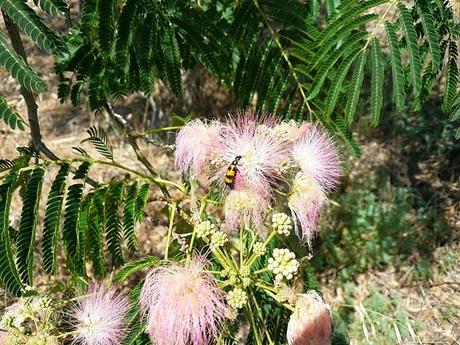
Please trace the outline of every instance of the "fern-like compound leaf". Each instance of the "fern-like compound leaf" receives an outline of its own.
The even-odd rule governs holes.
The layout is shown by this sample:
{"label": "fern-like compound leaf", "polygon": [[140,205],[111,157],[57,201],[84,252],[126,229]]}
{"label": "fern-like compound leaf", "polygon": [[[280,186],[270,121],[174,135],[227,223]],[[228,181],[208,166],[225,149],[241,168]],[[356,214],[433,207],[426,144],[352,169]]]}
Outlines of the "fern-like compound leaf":
{"label": "fern-like compound leaf", "polygon": [[114,21],[115,17],[115,7],[118,1],[114,0],[103,0],[99,2],[98,11],[99,9],[99,33],[98,31],[99,41],[102,53],[105,57],[109,57],[112,53],[115,40],[115,25]]}
{"label": "fern-like compound leaf", "polygon": [[162,47],[165,66],[165,70],[167,79],[172,92],[179,98],[182,94],[181,67],[181,58],[180,54],[179,47],[175,33],[172,28],[168,28],[164,30],[162,42]]}
{"label": "fern-like compound leaf", "polygon": [[102,128],[93,126],[87,130],[89,137],[81,142],[83,143],[87,141],[91,142],[95,148],[101,155],[110,160],[113,160],[113,150],[109,142],[108,137],[106,133]]}
{"label": "fern-like compound leaf", "polygon": [[412,17],[409,11],[404,5],[400,4],[398,8],[400,12],[400,21],[404,32],[408,50],[409,54],[410,66],[411,75],[414,92],[414,97],[417,99],[420,95],[422,88],[422,83],[421,74],[422,66],[421,66],[419,50],[417,42],[417,34],[412,19]]}
{"label": "fern-like compound leaf", "polygon": [[106,223],[106,239],[109,250],[112,256],[112,263],[117,266],[123,264],[124,260],[121,243],[123,230],[119,215],[119,209],[122,198],[124,185],[122,181],[117,181],[111,185],[105,201]]}
{"label": "fern-like compound leaf", "polygon": [[353,122],[357,107],[362,86],[364,75],[364,69],[366,61],[366,52],[360,52],[356,62],[348,92],[347,102],[345,108],[346,120],[349,125]]}
{"label": "fern-like compound leaf", "polygon": [[418,5],[418,12],[423,28],[425,34],[430,48],[432,73],[436,75],[439,70],[442,61],[441,56],[440,38],[439,37],[438,31],[435,26],[435,22],[433,16],[429,11],[429,9],[426,9]]}
{"label": "fern-like compound leaf", "polygon": [[10,106],[4,98],[0,94],[0,118],[14,130],[14,129],[19,128],[20,130],[24,130],[27,125],[20,115]]}
{"label": "fern-like compound leaf", "polygon": [[38,215],[38,207],[40,198],[41,188],[43,182],[44,170],[42,167],[38,167],[33,170],[28,179],[23,200],[23,205],[17,239],[17,265],[20,276],[23,282],[28,285],[32,285],[33,279],[33,268],[35,241],[36,226]]}
{"label": "fern-like compound leaf", "polygon": [[80,183],[69,185],[68,189],[67,198],[65,205],[64,220],[62,231],[62,238],[67,257],[67,265],[71,272],[75,273],[79,271],[78,265],[80,261],[78,257],[79,251],[78,253],[79,244],[77,228],[84,185]]}
{"label": "fern-like compound leaf", "polygon": [[87,253],[89,258],[91,258],[93,269],[97,277],[102,277],[105,273],[104,246],[103,238],[104,234],[105,214],[106,214],[104,205],[107,192],[107,187],[97,189],[95,192],[92,203],[90,207],[88,222],[89,229],[87,241],[88,245]]}
{"label": "fern-like compound leaf", "polygon": [[135,230],[135,221],[134,216],[135,206],[137,194],[137,189],[138,183],[136,180],[129,188],[127,192],[123,207],[123,228],[124,236],[127,241],[127,245],[129,250],[133,253],[137,251],[138,246],[137,241]]}
{"label": "fern-like compound leaf", "polygon": [[45,271],[50,274],[56,274],[57,267],[56,263],[57,247],[61,224],[61,220],[64,197],[66,182],[70,167],[69,164],[63,164],[59,170],[54,180],[48,195],[47,205],[44,220],[42,244],[42,254]]}
{"label": "fern-like compound leaf", "polygon": [[133,215],[136,222],[138,222],[142,220],[144,215],[144,209],[146,204],[147,204],[150,187],[150,184],[146,183],[139,188],[139,189],[135,203],[134,208],[134,213]]}
{"label": "fern-like compound leaf", "polygon": [[446,114],[451,111],[457,94],[458,80],[458,73],[457,58],[458,54],[456,41],[449,44],[449,59],[447,65],[447,74],[445,84],[444,96],[443,100],[442,109]]}
{"label": "fern-like compound leaf", "polygon": [[336,106],[337,101],[340,93],[342,89],[342,85],[347,75],[350,68],[353,63],[356,56],[356,52],[350,56],[347,56],[337,70],[328,93],[328,96],[326,100],[326,112],[328,115],[332,114]]}
{"label": "fern-like compound leaf", "polygon": [[114,277],[114,281],[121,283],[128,279],[132,275],[144,269],[149,268],[158,264],[160,260],[154,256],[148,256],[146,257],[126,264],[116,273]]}
{"label": "fern-like compound leaf", "polygon": [[60,36],[59,36],[45,24],[39,16],[28,6],[26,1],[22,0],[0,0],[0,6],[5,13],[37,44],[36,45],[48,53],[56,53],[64,51],[64,45]]}
{"label": "fern-like compound leaf", "polygon": [[384,68],[382,54],[380,44],[377,38],[373,37],[371,44],[371,64],[372,68],[371,91],[371,123],[373,126],[377,126],[380,119],[380,115],[383,103],[383,92],[384,72]]}
{"label": "fern-like compound leaf", "polygon": [[10,47],[4,34],[0,30],[0,64],[26,89],[33,92],[38,93],[44,92],[46,89],[46,85],[40,76]]}
{"label": "fern-like compound leaf", "polygon": [[70,14],[70,10],[69,6],[65,0],[34,0],[34,3],[37,5],[46,12],[52,16],[63,16],[68,17]]}
{"label": "fern-like compound leaf", "polygon": [[405,102],[405,78],[401,60],[401,54],[400,47],[394,26],[394,25],[390,23],[386,23],[385,27],[389,45],[389,52],[390,62],[392,73],[393,96],[393,100],[395,104],[398,111],[400,111],[404,108]]}
{"label": "fern-like compound leaf", "polygon": [[12,173],[5,178],[0,186],[0,281],[5,288],[12,294],[16,296],[20,296],[22,292],[22,283],[16,267],[12,249],[13,248],[9,232],[9,215],[11,204],[11,200],[17,176],[16,173]]}

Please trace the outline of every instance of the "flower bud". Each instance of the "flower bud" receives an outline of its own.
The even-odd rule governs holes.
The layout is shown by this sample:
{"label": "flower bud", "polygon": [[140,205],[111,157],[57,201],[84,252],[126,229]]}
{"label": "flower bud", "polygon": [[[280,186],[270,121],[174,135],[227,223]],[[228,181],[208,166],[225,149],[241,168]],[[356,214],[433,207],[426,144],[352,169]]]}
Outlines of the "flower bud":
{"label": "flower bud", "polygon": [[287,330],[288,345],[326,345],[330,343],[331,327],[332,320],[329,308],[317,292],[312,290],[305,294],[299,295],[293,314],[291,315]]}

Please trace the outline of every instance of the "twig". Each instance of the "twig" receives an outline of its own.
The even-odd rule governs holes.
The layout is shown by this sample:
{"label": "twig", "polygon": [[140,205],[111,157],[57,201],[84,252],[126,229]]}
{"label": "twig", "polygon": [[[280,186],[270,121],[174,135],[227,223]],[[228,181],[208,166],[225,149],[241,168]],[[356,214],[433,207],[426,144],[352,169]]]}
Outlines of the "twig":
{"label": "twig", "polygon": [[[38,117],[38,107],[33,93],[21,86],[20,91],[21,94],[24,98],[27,108],[28,116],[28,120],[30,128],[30,141],[29,145],[37,152],[43,152],[49,159],[56,160],[60,158],[52,152],[42,141],[42,139]],[[17,26],[2,9],[5,26],[11,41],[13,47],[17,54],[23,59],[26,64],[28,64],[26,52]]]}

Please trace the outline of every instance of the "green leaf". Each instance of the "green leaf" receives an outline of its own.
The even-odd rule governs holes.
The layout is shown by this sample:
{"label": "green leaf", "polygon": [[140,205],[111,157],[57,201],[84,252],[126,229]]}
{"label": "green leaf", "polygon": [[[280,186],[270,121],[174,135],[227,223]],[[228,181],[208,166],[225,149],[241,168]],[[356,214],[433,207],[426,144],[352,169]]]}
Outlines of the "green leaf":
{"label": "green leaf", "polygon": [[380,119],[380,115],[383,103],[383,92],[384,72],[384,68],[381,49],[378,39],[374,37],[371,44],[371,67],[372,71],[371,88],[371,123],[373,126],[377,126]]}
{"label": "green leaf", "polygon": [[114,281],[118,283],[122,283],[132,275],[144,269],[149,268],[156,265],[160,262],[160,259],[154,256],[149,256],[126,264],[115,274]]}
{"label": "green leaf", "polygon": [[13,173],[4,178],[3,182],[0,186],[0,280],[3,286],[12,294],[16,296],[20,296],[22,291],[22,284],[16,268],[12,250],[12,246],[9,231],[9,212],[11,204],[11,198],[13,193],[17,175]]}
{"label": "green leaf", "polygon": [[87,141],[91,142],[97,151],[106,158],[113,161],[113,150],[109,142],[108,137],[104,130],[100,127],[93,126],[87,130],[89,137],[80,142],[83,143]]}
{"label": "green leaf", "polygon": [[61,219],[64,197],[66,182],[70,166],[67,163],[62,165],[54,180],[49,193],[48,198],[44,221],[42,244],[42,255],[44,264],[44,268],[47,273],[56,274],[57,268],[56,262],[58,238],[61,224]]}
{"label": "green leaf", "polygon": [[389,53],[391,69],[392,69],[393,98],[397,110],[400,111],[404,108],[405,100],[405,78],[402,65],[400,48],[394,25],[390,23],[386,23],[385,25],[389,46],[390,53]]}
{"label": "green leaf", "polygon": [[121,12],[118,22],[116,45],[115,52],[116,50],[116,59],[117,67],[125,70],[127,66],[128,52],[129,47],[131,38],[134,33],[132,29],[135,23],[137,8],[138,0],[127,0]]}
{"label": "green leaf", "polygon": [[337,100],[342,89],[342,85],[351,66],[355,59],[357,54],[352,54],[352,56],[348,56],[345,60],[339,67],[336,72],[326,100],[326,112],[328,115],[332,114],[336,106]]}
{"label": "green leaf", "polygon": [[106,206],[105,210],[106,214],[106,239],[109,251],[112,255],[112,261],[115,266],[122,264],[124,261],[121,244],[122,236],[122,228],[118,211],[122,198],[124,184],[123,181],[116,181],[110,187],[109,192],[106,198]]}
{"label": "green leaf", "polygon": [[70,10],[69,6],[66,2],[65,0],[34,0],[34,3],[37,5],[46,12],[52,16],[60,16],[65,15],[63,16],[68,17],[70,14]]}
{"label": "green leaf", "polygon": [[27,182],[25,193],[23,200],[23,205],[17,240],[17,265],[20,276],[25,284],[32,285],[33,279],[33,266],[35,242],[36,225],[38,216],[38,208],[40,197],[41,189],[43,181],[44,171],[43,167],[37,167],[32,172],[30,177]]}
{"label": "green leaf", "polygon": [[179,47],[174,31],[170,28],[166,28],[163,35],[162,42],[162,50],[164,58],[165,67],[166,75],[171,90],[175,96],[180,97],[182,94],[181,71],[181,58],[180,54]]}
{"label": "green leaf", "polygon": [[407,43],[407,47],[409,52],[410,67],[412,79],[412,83],[414,90],[414,97],[417,98],[419,97],[422,89],[422,85],[421,72],[422,68],[420,60],[419,51],[417,41],[417,36],[410,12],[408,10],[404,5],[400,4],[398,8],[400,12],[400,22],[405,34],[405,38]]}
{"label": "green leaf", "polygon": [[79,246],[79,242],[77,228],[84,185],[81,183],[77,183],[70,186],[68,189],[67,199],[65,204],[64,221],[62,232],[62,237],[64,246],[67,256],[67,265],[71,272],[76,273],[81,272],[81,267],[77,267],[80,262],[78,257],[79,253],[78,250]]}
{"label": "green leaf", "polygon": [[438,33],[435,26],[434,19],[432,15],[429,10],[419,6],[417,6],[418,12],[423,28],[425,34],[430,47],[432,72],[435,76],[441,66],[441,54],[440,39]]}
{"label": "green leaf", "polygon": [[109,57],[112,53],[115,40],[115,25],[114,21],[115,15],[115,8],[117,1],[115,0],[103,0],[99,2],[98,11],[99,9],[99,40],[102,53],[105,57]]}
{"label": "green leaf", "polygon": [[347,101],[345,109],[347,123],[350,124],[353,122],[356,109],[358,103],[364,75],[364,69],[366,61],[366,52],[364,51],[359,53],[359,57],[357,57],[357,62],[354,69],[353,74],[349,88],[348,93]]}
{"label": "green leaf", "polygon": [[90,207],[88,222],[89,223],[88,246],[87,252],[92,261],[93,269],[97,277],[102,277],[105,273],[105,263],[103,250],[104,246],[103,240],[105,216],[105,206],[104,204],[107,193],[107,188],[103,187],[96,190],[94,194],[93,201]]}
{"label": "green leaf", "polygon": [[457,54],[458,55],[456,42],[451,42],[449,46],[449,60],[447,64],[447,72],[445,84],[444,97],[442,106],[442,110],[446,113],[451,111],[457,95],[458,79]]}
{"label": "green leaf", "polygon": [[325,59],[320,66],[320,67],[311,86],[308,96],[308,100],[315,98],[320,92],[324,83],[330,74],[330,71],[341,57],[351,53],[356,49],[358,49],[359,44],[367,35],[364,33],[357,33],[347,39],[342,45],[344,48],[337,50],[330,54],[329,58]]}
{"label": "green leaf", "polygon": [[137,242],[135,231],[135,222],[134,215],[135,207],[137,192],[137,185],[138,185],[137,181],[132,184],[128,190],[124,203],[123,212],[123,226],[124,236],[127,241],[128,248],[132,253],[136,252],[138,247]]}
{"label": "green leaf", "polygon": [[0,6],[2,9],[19,27],[23,31],[42,49],[49,53],[55,53],[62,52],[64,45],[62,39],[42,21],[42,20],[27,4],[25,0],[0,0]]}
{"label": "green leaf", "polygon": [[20,115],[8,104],[4,98],[0,94],[0,118],[8,125],[14,130],[16,127],[23,131],[27,125]]}
{"label": "green leaf", "polygon": [[144,209],[146,204],[147,204],[149,193],[150,188],[150,184],[149,183],[145,183],[140,187],[136,200],[134,210],[134,220],[138,222],[142,220],[144,215]]}
{"label": "green leaf", "polygon": [[10,47],[5,36],[1,30],[0,33],[0,64],[5,67],[6,70],[26,89],[33,92],[40,93],[46,91],[46,85],[39,75]]}

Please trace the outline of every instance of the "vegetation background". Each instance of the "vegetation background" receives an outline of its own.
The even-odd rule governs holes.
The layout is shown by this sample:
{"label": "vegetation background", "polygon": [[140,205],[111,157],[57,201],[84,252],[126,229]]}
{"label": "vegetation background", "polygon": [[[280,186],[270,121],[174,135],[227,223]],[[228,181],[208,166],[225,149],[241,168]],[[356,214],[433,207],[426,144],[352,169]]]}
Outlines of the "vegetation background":
{"label": "vegetation background", "polygon": [[[372,111],[369,101],[359,105],[353,131],[362,153],[360,158],[348,148],[344,149],[345,172],[341,187],[334,195],[327,214],[323,218],[313,266],[326,299],[333,307],[336,325],[349,335],[351,344],[409,344],[413,343],[460,344],[460,143],[455,138],[456,127],[443,112],[443,88],[435,88],[435,92],[419,111],[404,110],[396,111],[385,88],[380,124],[377,128],[368,126]],[[196,67],[183,74],[183,96],[178,102],[165,83],[157,82],[154,94],[134,93],[114,103],[115,109],[132,121],[136,128],[146,129],[169,125],[175,118],[172,114],[213,117],[237,110],[241,104],[236,95],[217,83],[203,67]],[[29,63],[41,74],[49,89],[38,100],[42,134],[49,148],[59,156],[66,156],[72,146],[76,146],[87,137],[86,130],[92,125],[100,125],[116,137],[116,131],[102,113],[94,114],[83,95],[83,102],[76,106],[67,103],[61,104],[58,97],[59,80],[50,73],[55,62],[24,35],[24,41]],[[162,239],[167,230],[160,215],[144,219],[139,228],[140,256],[162,252]],[[175,176],[171,152],[156,145],[143,144],[142,150],[162,175]],[[29,135],[0,124],[0,158],[14,157],[16,144],[26,146]],[[26,114],[27,110],[18,85],[5,70],[0,70],[0,92],[20,114]],[[111,143],[120,162],[134,162],[136,157],[127,150],[125,142],[116,140]],[[109,169],[96,169],[89,175],[96,180],[106,180],[117,173]],[[13,224],[20,219],[20,199],[12,201]],[[154,138],[166,144],[171,143],[175,133],[171,131],[162,133]],[[49,24],[64,32],[64,23],[42,13]],[[36,267],[38,284],[48,284],[51,278]],[[70,0],[72,20],[79,16],[78,3]],[[371,88],[364,88],[361,99],[371,99]],[[149,204],[147,214],[157,215],[160,211]],[[209,6],[219,6],[220,2],[209,2]],[[370,81],[366,74],[364,82],[368,86]],[[383,85],[392,84],[387,77]],[[53,181],[48,177],[45,188]],[[385,60],[385,68],[391,68]]]}

